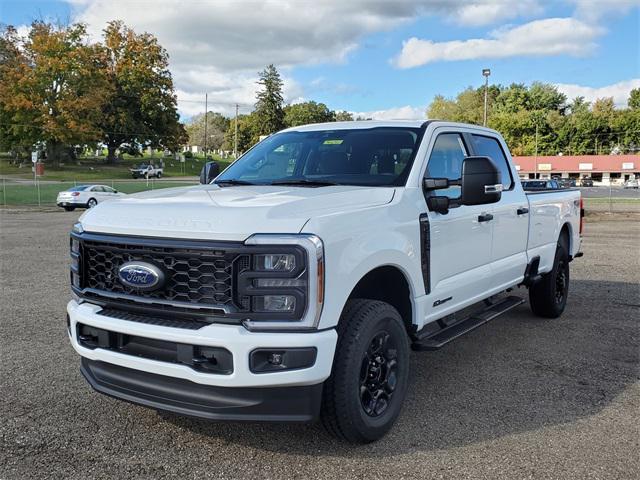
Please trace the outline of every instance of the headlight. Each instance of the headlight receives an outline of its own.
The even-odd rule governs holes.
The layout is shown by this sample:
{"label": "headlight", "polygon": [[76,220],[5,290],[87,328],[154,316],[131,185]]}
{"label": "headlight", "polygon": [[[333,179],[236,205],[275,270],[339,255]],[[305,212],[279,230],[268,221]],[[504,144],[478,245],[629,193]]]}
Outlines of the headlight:
{"label": "headlight", "polygon": [[296,267],[295,256],[292,254],[259,254],[254,256],[254,269],[257,271],[292,271]]}
{"label": "headlight", "polygon": [[74,224],[72,228],[72,233],[81,234],[84,232],[82,225],[80,222],[78,222]]}
{"label": "headlight", "polygon": [[313,328],[317,326],[322,308],[324,287],[324,252],[321,240],[314,235],[279,235],[260,234],[250,237],[244,244],[256,247],[252,254],[249,268],[239,273],[237,289],[239,296],[244,298],[249,309],[244,325],[251,330],[293,328]]}

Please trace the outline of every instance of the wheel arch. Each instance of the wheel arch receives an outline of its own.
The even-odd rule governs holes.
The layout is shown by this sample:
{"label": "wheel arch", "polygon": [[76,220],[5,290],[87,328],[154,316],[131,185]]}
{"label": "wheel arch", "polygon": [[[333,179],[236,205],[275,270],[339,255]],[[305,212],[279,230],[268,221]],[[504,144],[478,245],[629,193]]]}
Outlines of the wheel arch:
{"label": "wheel arch", "polygon": [[413,300],[414,296],[412,286],[409,275],[400,266],[392,264],[377,266],[364,274],[352,289],[343,307],[343,311],[348,301],[354,299],[359,298],[382,301],[388,303],[398,310],[408,331],[411,332],[414,321],[415,306]]}

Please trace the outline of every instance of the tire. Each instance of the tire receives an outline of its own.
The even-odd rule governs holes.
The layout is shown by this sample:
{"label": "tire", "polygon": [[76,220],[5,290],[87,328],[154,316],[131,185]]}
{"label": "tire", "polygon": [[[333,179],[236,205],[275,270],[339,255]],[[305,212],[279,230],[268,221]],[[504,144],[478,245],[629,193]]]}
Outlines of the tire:
{"label": "tire", "polygon": [[156,175],[156,179],[157,177],[158,179],[162,177],[162,173],[160,172],[159,171]]}
{"label": "tire", "polygon": [[63,207],[65,211],[70,212],[75,210],[75,207],[74,207],[67,206]]}
{"label": "tire", "polygon": [[541,317],[550,318],[558,318],[564,311],[568,297],[570,278],[568,249],[566,237],[561,237],[557,245],[553,268],[550,272],[543,274],[541,279],[529,288],[529,297],[531,308],[534,314]]}
{"label": "tire", "polygon": [[88,200],[87,204],[87,208],[90,208],[88,209],[95,207],[97,204],[98,203],[96,199],[92,198]]}
{"label": "tire", "polygon": [[338,340],[332,373],[324,385],[321,418],[322,422],[329,433],[338,438],[354,443],[368,443],[379,439],[386,434],[395,422],[401,410],[408,386],[409,362],[409,341],[403,320],[397,310],[385,302],[361,299],[355,299],[348,302],[341,316],[338,326]]}

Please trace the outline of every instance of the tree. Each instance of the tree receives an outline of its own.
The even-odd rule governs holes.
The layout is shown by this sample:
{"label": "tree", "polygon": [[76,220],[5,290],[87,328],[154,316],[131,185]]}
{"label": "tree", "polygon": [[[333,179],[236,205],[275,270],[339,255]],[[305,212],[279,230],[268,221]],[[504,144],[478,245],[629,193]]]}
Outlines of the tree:
{"label": "tree", "polygon": [[457,107],[454,100],[447,99],[441,95],[436,95],[427,110],[427,118],[434,119],[451,121],[455,121],[457,112]]}
{"label": "tree", "polygon": [[295,126],[313,123],[317,123],[330,122],[335,120],[335,112],[331,111],[324,103],[318,103],[314,101],[300,103],[286,106],[284,109],[285,115],[285,123],[287,127]]}
{"label": "tree", "polygon": [[225,133],[230,128],[231,121],[219,113],[215,112],[209,112],[207,116],[207,125],[206,132],[207,140],[205,143],[205,115],[201,114],[195,115],[186,126],[186,130],[189,138],[189,144],[203,147],[206,143],[207,149],[217,149],[221,148],[225,137]]}
{"label": "tree", "polygon": [[640,88],[636,88],[631,90],[628,101],[628,107],[633,110],[640,110]]}
{"label": "tree", "polygon": [[68,146],[80,145],[93,142],[100,137],[101,108],[109,94],[109,85],[104,73],[106,59],[104,51],[99,46],[87,44],[86,26],[79,24],[59,28],[42,22],[33,22],[27,39],[8,39],[18,45],[24,60],[5,63],[2,67],[2,81],[0,85],[0,102],[5,113],[15,125],[20,125],[19,135],[23,143],[45,142],[48,160],[55,165],[69,154]]}
{"label": "tree", "polygon": [[[27,68],[27,61],[20,48],[20,41],[16,29],[11,26],[5,26],[0,32],[0,92],[5,91],[11,82],[16,81]],[[19,111],[9,108],[5,101],[0,101],[0,148],[4,151],[13,149],[28,148],[36,141],[23,135],[24,129],[22,122],[30,122],[31,118],[20,118]]]}
{"label": "tree", "polygon": [[352,113],[345,111],[338,111],[334,112],[334,120],[338,122],[343,121],[352,121],[354,120],[353,115]]}
{"label": "tree", "polygon": [[119,21],[111,21],[104,31],[104,46],[107,56],[107,63],[105,73],[109,83],[109,97],[103,105],[100,126],[103,133],[102,139],[108,150],[107,162],[115,163],[117,149],[125,146],[129,151],[147,147],[175,150],[187,140],[186,130],[179,120],[171,73],[168,68],[168,54],[153,35],[147,33],[137,34]]}
{"label": "tree", "polygon": [[257,130],[258,135],[268,135],[278,131],[285,127],[285,113],[283,107],[284,102],[282,92],[283,82],[275,66],[271,64],[258,74],[260,77],[258,83],[262,88],[257,94],[257,100],[255,107],[254,115],[256,116]]}
{"label": "tree", "polygon": [[[238,152],[243,152],[247,150],[256,143],[258,142],[260,134],[258,124],[258,119],[254,111],[252,114],[238,116],[238,138],[237,140]],[[235,120],[232,120],[224,136],[224,140],[222,148],[225,150],[233,150],[235,143]]]}

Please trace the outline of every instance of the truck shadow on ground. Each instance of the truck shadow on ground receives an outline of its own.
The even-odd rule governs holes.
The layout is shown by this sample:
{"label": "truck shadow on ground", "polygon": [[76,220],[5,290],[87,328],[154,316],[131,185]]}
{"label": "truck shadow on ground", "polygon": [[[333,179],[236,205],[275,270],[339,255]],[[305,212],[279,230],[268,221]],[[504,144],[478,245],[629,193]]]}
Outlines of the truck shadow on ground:
{"label": "truck shadow on ground", "polygon": [[[564,424],[599,413],[626,388],[638,379],[639,352],[636,319],[640,309],[637,283],[574,280],[567,310],[560,319],[550,320],[534,317],[526,303],[435,353],[413,353],[411,359],[412,380],[401,417],[389,434],[379,442],[363,446],[354,446],[333,439],[318,425],[241,424],[211,423],[164,414],[164,418],[175,425],[202,435],[263,450],[309,455],[346,456],[386,456],[457,447],[551,426]],[[515,293],[524,296],[528,292],[521,290]]]}

